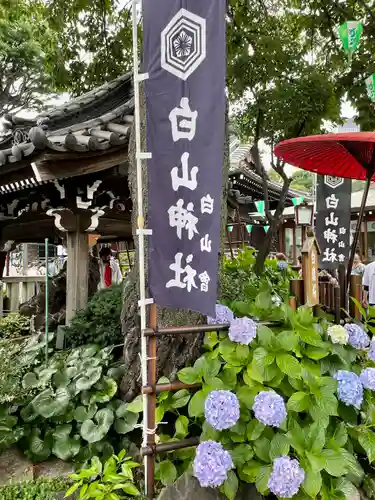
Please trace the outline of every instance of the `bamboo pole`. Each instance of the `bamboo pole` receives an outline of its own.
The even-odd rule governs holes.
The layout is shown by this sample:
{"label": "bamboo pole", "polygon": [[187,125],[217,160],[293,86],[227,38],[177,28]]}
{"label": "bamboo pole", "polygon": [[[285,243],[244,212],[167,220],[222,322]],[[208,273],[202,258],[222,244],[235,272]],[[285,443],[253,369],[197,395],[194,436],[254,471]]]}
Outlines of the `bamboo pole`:
{"label": "bamboo pole", "polygon": [[[148,416],[147,421],[148,428],[147,431],[147,448],[153,450],[154,450],[155,446],[156,420],[156,390],[151,390],[153,391],[146,396],[148,398],[147,411]],[[151,336],[148,341],[148,384],[153,388],[155,388],[157,380],[157,368],[156,364],[157,358],[157,336]],[[154,493],[155,471],[155,452],[146,456],[147,467],[146,486],[148,500],[153,500]],[[157,309],[155,304],[152,304],[150,311],[150,328],[157,329]]]}
{"label": "bamboo pole", "polygon": [[45,343],[46,341],[45,350],[45,361],[47,365],[48,359],[48,352],[49,332],[49,328],[48,321],[49,313],[48,309],[49,301],[49,284],[48,280],[49,276],[48,269],[48,253],[49,241],[47,237],[45,240],[45,259],[46,263],[45,280]]}

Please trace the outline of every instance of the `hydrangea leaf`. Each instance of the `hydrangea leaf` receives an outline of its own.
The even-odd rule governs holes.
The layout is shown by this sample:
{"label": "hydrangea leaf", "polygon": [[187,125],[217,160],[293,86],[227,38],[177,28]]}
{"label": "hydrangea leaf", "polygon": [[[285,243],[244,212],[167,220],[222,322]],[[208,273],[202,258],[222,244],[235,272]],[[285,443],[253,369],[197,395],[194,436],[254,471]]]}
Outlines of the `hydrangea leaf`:
{"label": "hydrangea leaf", "polygon": [[335,477],[339,477],[344,475],[348,472],[346,462],[339,451],[328,449],[324,449],[322,452],[322,456],[324,459],[324,469],[331,475]]}
{"label": "hydrangea leaf", "polygon": [[164,486],[171,484],[175,481],[177,476],[177,472],[176,468],[173,463],[169,460],[164,460],[166,461],[162,461],[159,465],[159,474],[160,480]]}
{"label": "hydrangea leaf", "polygon": [[358,440],[363,449],[365,450],[368,457],[369,462],[372,463],[375,459],[375,433],[369,429],[364,429],[359,435]]}
{"label": "hydrangea leaf", "polygon": [[289,354],[283,353],[277,353],[276,358],[276,362],[281,371],[287,375],[294,378],[300,378],[301,374],[301,368],[299,363],[297,359],[293,356]]}
{"label": "hydrangea leaf", "polygon": [[302,328],[298,330],[298,332],[301,339],[301,340],[307,344],[317,347],[324,347],[324,343],[319,333],[317,332],[312,328]]}
{"label": "hydrangea leaf", "polygon": [[203,344],[205,348],[211,351],[218,343],[219,342],[217,332],[209,332],[205,334],[204,340],[204,344]]}
{"label": "hydrangea leaf", "polygon": [[289,399],[287,403],[287,406],[288,410],[298,412],[303,412],[308,408],[311,401],[310,396],[304,392],[295,392]]}
{"label": "hydrangea leaf", "polygon": [[271,346],[275,336],[273,332],[270,328],[263,324],[259,324],[257,330],[257,338],[260,345],[266,348]]}
{"label": "hydrangea leaf", "polygon": [[280,332],[277,336],[277,342],[278,346],[287,351],[293,351],[296,347],[298,343],[299,339],[298,335],[295,331],[291,330],[287,330]]}
{"label": "hydrangea leaf", "polygon": [[[125,411],[129,411],[133,413],[141,413],[143,410],[143,396],[141,395],[136,397],[133,401],[128,404]],[[121,417],[120,411],[118,408],[118,412],[116,416]],[[121,408],[123,408],[122,405]]]}
{"label": "hydrangea leaf", "polygon": [[261,424],[258,420],[254,419],[255,420],[250,421],[247,426],[247,437],[249,441],[254,441],[258,439],[262,434],[265,428],[265,425]]}
{"label": "hydrangea leaf", "polygon": [[228,471],[228,476],[222,487],[222,490],[225,495],[228,499],[229,500],[234,500],[238,491],[239,483],[237,476],[234,471]]}
{"label": "hydrangea leaf", "polygon": [[273,353],[268,352],[265,348],[261,347],[259,347],[254,350],[253,355],[253,363],[260,367],[267,366],[272,364],[275,358],[275,354]]}
{"label": "hydrangea leaf", "polygon": [[202,377],[199,372],[195,368],[189,367],[185,368],[184,368],[178,372],[177,376],[180,381],[186,384],[192,384],[199,383],[202,381]]}
{"label": "hydrangea leaf", "polygon": [[257,439],[254,444],[254,450],[257,457],[261,460],[266,463],[270,463],[270,440],[265,437],[264,437]]}
{"label": "hydrangea leaf", "polygon": [[234,465],[238,468],[241,467],[253,457],[254,453],[252,447],[248,444],[239,444],[230,452],[231,454]]}
{"label": "hydrangea leaf", "polygon": [[308,436],[308,448],[311,452],[316,453],[320,453],[323,448],[325,444],[326,438],[325,428],[319,422],[315,422],[315,423],[311,425]]}
{"label": "hydrangea leaf", "polygon": [[288,455],[290,447],[289,439],[288,438],[285,434],[277,433],[272,439],[269,452],[269,456],[271,460],[275,460],[274,459],[284,455]]}
{"label": "hydrangea leaf", "polygon": [[271,466],[261,466],[259,469],[256,481],[256,487],[259,492],[263,495],[268,491],[268,481],[271,474],[272,470]]}
{"label": "hydrangea leaf", "polygon": [[309,357],[310,359],[315,360],[320,360],[326,357],[330,354],[330,349],[326,348],[328,347],[327,344],[324,348],[314,347],[308,346],[304,351],[305,355]]}
{"label": "hydrangea leaf", "polygon": [[322,483],[322,477],[320,471],[314,471],[310,468],[305,468],[305,479],[302,486],[304,491],[313,498],[316,498],[321,489]]}
{"label": "hydrangea leaf", "polygon": [[191,398],[188,409],[189,415],[191,417],[200,417],[204,415],[204,405],[206,397],[206,393],[201,390],[202,391],[199,391]]}
{"label": "hydrangea leaf", "polygon": [[188,435],[188,431],[189,421],[187,417],[182,415],[180,415],[176,421],[175,426],[175,433],[174,437],[178,438],[179,439],[183,439]]}
{"label": "hydrangea leaf", "polygon": [[220,378],[223,382],[225,387],[225,389],[230,390],[234,389],[236,387],[237,383],[237,373],[235,369],[234,368],[230,368],[226,367],[220,374]]}
{"label": "hydrangea leaf", "polygon": [[261,464],[255,460],[249,460],[241,470],[240,468],[240,478],[246,481],[247,482],[252,483],[256,482],[261,466]]}

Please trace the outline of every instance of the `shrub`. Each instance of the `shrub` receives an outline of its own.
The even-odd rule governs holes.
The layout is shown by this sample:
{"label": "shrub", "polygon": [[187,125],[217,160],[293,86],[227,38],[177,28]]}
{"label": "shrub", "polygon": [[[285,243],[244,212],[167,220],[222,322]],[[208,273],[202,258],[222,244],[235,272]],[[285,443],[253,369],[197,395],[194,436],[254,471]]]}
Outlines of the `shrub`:
{"label": "shrub", "polygon": [[30,318],[26,316],[22,315],[18,313],[11,313],[6,316],[0,317],[0,337],[5,339],[14,338],[25,336],[30,334]]}
{"label": "shrub", "polygon": [[82,463],[95,455],[104,457],[112,455],[115,447],[121,446],[122,437],[137,427],[139,413],[143,402],[139,399],[129,405],[118,399],[118,384],[124,373],[123,366],[115,362],[111,347],[102,348],[94,344],[52,354],[47,364],[43,363],[45,344],[32,339],[23,349],[22,355],[28,359],[29,370],[22,376],[21,387],[16,388],[23,396],[0,406],[0,450],[18,442],[29,458],[35,462],[45,460],[52,455],[64,460],[75,460]]}
{"label": "shrub", "polygon": [[57,478],[55,479],[38,479],[35,481],[30,481],[18,484],[4,486],[0,487],[0,500],[56,500],[57,494],[65,491],[71,482],[64,478]]}
{"label": "shrub", "polygon": [[89,301],[86,309],[77,312],[70,325],[65,330],[66,345],[69,347],[75,347],[91,343],[96,343],[103,347],[120,343],[123,339],[121,332],[121,323],[120,319],[122,304],[122,285],[114,285],[109,288],[98,291]]}
{"label": "shrub", "polygon": [[[375,461],[375,393],[365,387],[375,387],[375,363],[367,357],[365,350],[358,350],[347,344],[333,343],[327,332],[330,325],[323,319],[314,318],[310,309],[303,307],[295,312],[286,307],[284,325],[271,328],[259,323],[256,338],[247,345],[232,342],[226,333],[206,335],[205,345],[208,351],[199,358],[193,366],[182,369],[177,376],[181,381],[189,384],[202,383],[202,389],[192,395],[185,391],[183,400],[180,393],[176,404],[176,394],[161,394],[158,398],[157,421],[162,421],[165,412],[178,412],[174,436],[160,436],[161,441],[200,435],[200,442],[211,441],[221,444],[230,454],[233,464],[218,457],[216,466],[225,480],[220,489],[230,500],[234,499],[240,481],[254,483],[261,494],[266,495],[273,492],[280,498],[292,498],[303,500],[318,498],[325,500],[354,497],[364,475],[363,467],[367,467]],[[205,448],[176,451],[158,466],[158,477],[167,483],[192,465],[196,475],[207,485],[216,481],[207,460],[202,459],[206,452]],[[235,395],[240,407],[239,419],[232,400]],[[216,460],[211,450],[211,464]],[[220,391],[230,391],[230,396]]]}

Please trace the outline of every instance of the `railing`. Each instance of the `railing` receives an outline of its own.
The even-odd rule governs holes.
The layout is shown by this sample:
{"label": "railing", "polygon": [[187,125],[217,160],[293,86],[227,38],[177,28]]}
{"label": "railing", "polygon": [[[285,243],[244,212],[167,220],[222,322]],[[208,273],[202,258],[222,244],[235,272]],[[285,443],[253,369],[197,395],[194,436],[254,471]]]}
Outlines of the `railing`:
{"label": "railing", "polygon": [[[39,292],[41,283],[45,281],[45,276],[18,276],[16,277],[5,277],[1,280],[3,293],[0,293],[0,314],[1,316],[10,312],[16,312],[19,310],[19,306],[31,298]],[[5,303],[4,296],[7,299]]]}

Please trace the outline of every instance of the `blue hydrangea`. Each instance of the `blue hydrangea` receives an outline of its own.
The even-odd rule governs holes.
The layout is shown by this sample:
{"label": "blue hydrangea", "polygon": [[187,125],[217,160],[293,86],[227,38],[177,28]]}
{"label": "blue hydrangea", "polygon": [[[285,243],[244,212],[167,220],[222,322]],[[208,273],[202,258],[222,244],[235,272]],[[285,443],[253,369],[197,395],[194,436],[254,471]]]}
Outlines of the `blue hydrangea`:
{"label": "blue hydrangea", "polygon": [[362,371],[360,375],[360,380],[364,388],[374,391],[375,391],[375,368],[367,368],[363,370]]}
{"label": "blue hydrangea", "polygon": [[348,406],[353,406],[359,409],[362,403],[363,399],[363,387],[360,379],[355,373],[343,370],[339,370],[334,378],[338,381],[338,390],[337,388],[338,399]]}
{"label": "blue hydrangea", "polygon": [[252,319],[245,317],[241,318],[237,318],[232,321],[230,325],[229,332],[229,337],[231,341],[241,344],[246,345],[250,344],[256,336],[257,332],[257,325]]}
{"label": "blue hydrangea", "polygon": [[262,391],[255,397],[254,402],[253,409],[255,417],[258,421],[265,425],[276,427],[280,427],[281,423],[285,420],[287,413],[285,404],[283,398],[274,391]]}
{"label": "blue hydrangea", "polygon": [[268,482],[268,487],[273,494],[280,498],[291,498],[298,493],[299,489],[305,478],[305,472],[300,466],[298,460],[290,458],[289,456],[282,456],[275,459],[273,463],[273,469]]}
{"label": "blue hydrangea", "polygon": [[353,324],[346,324],[345,327],[349,335],[349,343],[354,347],[358,349],[364,349],[369,346],[370,342],[370,338],[366,333],[359,325]]}
{"label": "blue hydrangea", "polygon": [[194,474],[202,487],[210,487],[215,488],[221,486],[225,481],[227,479],[228,471],[233,468],[233,464],[231,456],[228,451],[226,451],[220,443],[213,441],[206,441],[199,444],[197,448],[193,466]]}
{"label": "blue hydrangea", "polygon": [[234,319],[234,315],[232,311],[226,306],[221,304],[216,304],[216,316],[215,318],[209,317],[207,317],[207,324],[213,325],[231,323]]}
{"label": "blue hydrangea", "polygon": [[375,361],[375,340],[372,340],[370,344],[370,346],[368,352],[368,357],[373,361]]}
{"label": "blue hydrangea", "polygon": [[219,431],[233,427],[236,424],[240,417],[240,405],[237,396],[232,392],[225,390],[211,391],[205,402],[205,417],[208,423],[215,429]]}
{"label": "blue hydrangea", "polygon": [[288,267],[288,263],[284,261],[278,261],[277,264],[278,269],[282,271],[287,269]]}

